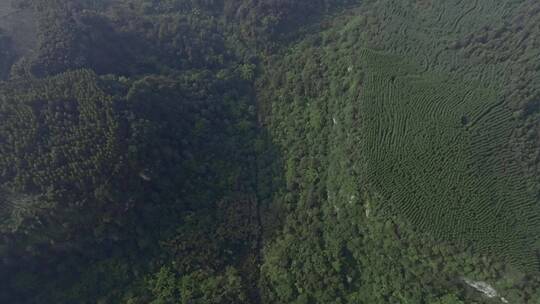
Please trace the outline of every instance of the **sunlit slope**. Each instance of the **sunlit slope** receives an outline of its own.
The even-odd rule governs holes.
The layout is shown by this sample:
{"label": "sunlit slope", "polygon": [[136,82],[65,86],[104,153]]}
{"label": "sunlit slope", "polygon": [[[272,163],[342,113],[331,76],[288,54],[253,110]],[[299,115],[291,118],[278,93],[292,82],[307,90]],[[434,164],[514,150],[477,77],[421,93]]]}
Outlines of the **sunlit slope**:
{"label": "sunlit slope", "polygon": [[367,189],[382,196],[381,204],[387,209],[396,211],[405,216],[418,227],[432,232],[439,238],[463,242],[479,250],[499,255],[518,265],[530,267],[536,264],[533,245],[540,230],[540,208],[526,190],[526,182],[507,145],[516,122],[494,89],[473,83],[466,83],[453,77],[430,73],[420,73],[392,57],[365,50],[358,53],[362,76],[351,76],[359,77],[358,98],[349,102],[360,102],[361,149],[365,158],[362,165],[369,185]]}
{"label": "sunlit slope", "polygon": [[[312,60],[317,67],[305,66],[297,68],[308,85],[306,111],[320,98],[324,99],[323,114],[327,124],[321,128],[346,128],[344,141],[335,144],[357,147],[350,167],[362,178],[361,185],[369,192],[381,197],[380,204],[387,212],[402,215],[424,231],[430,232],[441,240],[455,241],[474,248],[476,253],[496,255],[527,270],[538,269],[537,247],[540,230],[540,205],[537,201],[536,146],[534,132],[534,120],[537,80],[532,71],[537,67],[534,25],[539,23],[533,18],[536,5],[528,1],[403,1],[385,0],[366,4],[334,21],[331,27],[300,43],[297,49],[290,50],[291,56],[309,56],[304,49],[314,48],[321,58]],[[297,86],[291,93],[296,101],[302,92]],[[285,65],[292,67],[297,62],[293,61]]]}
{"label": "sunlit slope", "polygon": [[[357,17],[353,17],[348,21],[307,39],[290,50],[284,58],[278,58],[271,64],[277,71],[267,77],[272,80],[266,98],[272,101],[273,125],[275,136],[291,154],[302,155],[301,161],[307,162],[313,154],[342,163],[351,174],[358,177],[357,184],[370,197],[377,198],[365,210],[367,214],[382,210],[387,214],[402,216],[423,232],[431,233],[437,240],[454,242],[472,249],[475,254],[485,254],[500,258],[513,265],[528,270],[539,269],[536,253],[540,228],[540,208],[529,186],[534,183],[533,177],[524,173],[522,164],[516,155],[512,135],[522,122],[509,103],[501,82],[490,77],[467,77],[462,70],[431,67],[412,57],[390,51],[376,51],[360,38],[361,26],[356,23]],[[316,152],[325,148],[311,139],[305,146],[297,144],[299,139],[306,137],[312,127],[321,135],[339,130],[340,140],[334,140],[335,135],[328,135],[331,148],[345,150],[349,160],[340,159],[331,152]],[[319,172],[311,172],[302,175],[302,179],[317,184]],[[343,200],[348,201],[364,195],[360,192],[346,191],[349,195]],[[299,187],[309,189],[310,183]],[[334,194],[330,190],[327,196],[331,198]]]}

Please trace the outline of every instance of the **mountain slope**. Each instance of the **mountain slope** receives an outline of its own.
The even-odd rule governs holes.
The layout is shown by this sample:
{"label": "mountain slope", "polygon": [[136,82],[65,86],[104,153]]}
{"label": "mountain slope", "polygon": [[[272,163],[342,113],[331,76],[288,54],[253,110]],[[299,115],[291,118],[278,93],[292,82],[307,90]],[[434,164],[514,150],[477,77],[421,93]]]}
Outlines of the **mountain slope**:
{"label": "mountain slope", "polygon": [[362,1],[140,0],[33,0],[22,3],[37,19],[38,37],[34,50],[17,59],[8,33],[0,41],[0,73],[6,80],[0,83],[0,230],[0,302],[43,303],[537,303],[540,299],[540,222],[538,154],[538,44],[540,10],[534,1],[453,1],[382,0]]}

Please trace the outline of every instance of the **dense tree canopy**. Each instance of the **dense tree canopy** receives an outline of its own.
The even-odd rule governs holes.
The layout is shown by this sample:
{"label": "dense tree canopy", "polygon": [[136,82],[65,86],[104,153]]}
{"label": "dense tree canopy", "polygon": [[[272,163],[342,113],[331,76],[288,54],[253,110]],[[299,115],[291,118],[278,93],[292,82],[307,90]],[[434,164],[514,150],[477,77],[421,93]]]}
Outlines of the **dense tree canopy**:
{"label": "dense tree canopy", "polygon": [[[538,217],[534,212],[539,193],[538,46],[540,11],[534,1],[482,0],[471,2],[369,0],[27,0],[14,3],[20,8],[31,9],[38,24],[37,47],[23,56],[13,49],[13,38],[0,30],[0,294],[0,303],[395,303],[441,304],[539,303],[540,295]],[[505,226],[463,224],[461,237],[446,236],[447,227],[481,217],[483,210]],[[456,195],[467,199],[470,218],[454,219]],[[458,146],[431,142],[455,135],[468,141]],[[403,172],[398,169],[412,161],[424,162]],[[476,285],[497,291],[490,299]],[[478,236],[499,242],[497,246],[478,240]],[[424,187],[437,198],[427,202]],[[400,149],[409,148],[416,153],[404,155]],[[395,111],[383,111],[393,105],[402,107]],[[499,238],[492,231],[509,233]]]}

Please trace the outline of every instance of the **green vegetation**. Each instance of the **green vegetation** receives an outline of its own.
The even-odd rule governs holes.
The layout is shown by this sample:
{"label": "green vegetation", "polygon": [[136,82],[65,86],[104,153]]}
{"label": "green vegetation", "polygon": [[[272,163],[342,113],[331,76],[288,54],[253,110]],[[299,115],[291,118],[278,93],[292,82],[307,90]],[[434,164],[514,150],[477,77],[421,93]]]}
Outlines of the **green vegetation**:
{"label": "green vegetation", "polygon": [[[388,204],[423,230],[432,231],[437,237],[460,241],[474,246],[478,250],[484,250],[506,257],[508,261],[527,269],[538,268],[534,246],[540,231],[540,210],[531,195],[527,192],[525,179],[521,177],[518,163],[506,145],[516,124],[509,110],[502,103],[491,88],[483,88],[473,83],[467,84],[448,77],[439,77],[430,73],[418,74],[400,68],[400,64],[387,57],[364,50],[359,61],[367,63],[364,79],[361,83],[362,91],[358,97],[362,135],[361,147],[365,160],[366,181],[373,186],[368,188],[384,197],[384,204]],[[351,94],[358,94],[359,87],[350,86]]]}
{"label": "green vegetation", "polygon": [[539,78],[534,76],[538,70],[538,58],[540,50],[537,45],[539,32],[534,28],[538,21],[538,3],[534,1],[520,1],[506,0],[502,1],[484,0],[466,2],[460,1],[401,1],[385,0],[376,2],[355,12],[356,16],[342,22],[347,23],[337,36],[351,44],[359,39],[363,41],[362,46],[396,55],[400,55],[408,61],[423,67],[426,71],[433,71],[456,75],[465,82],[478,81],[485,86],[496,88],[497,95],[519,120],[519,125],[513,130],[511,147],[515,158],[519,161],[523,173],[529,176],[528,189],[539,196],[537,135],[538,122]]}
{"label": "green vegetation", "polygon": [[[417,0],[289,0],[263,1],[241,0],[26,0],[16,5],[33,11],[38,24],[38,46],[16,61],[10,36],[0,33],[0,100],[0,280],[0,303],[337,303],[491,304],[500,302],[536,304],[540,302],[540,223],[538,159],[539,120],[538,45],[540,11],[534,0],[421,1]],[[497,292],[491,299],[469,283],[480,282]]]}
{"label": "green vegetation", "polygon": [[[348,19],[337,18],[326,31],[309,36],[289,49],[269,59],[267,72],[260,82],[260,97],[268,118],[265,122],[284,154],[287,192],[282,196],[291,213],[285,223],[282,235],[265,253],[262,277],[269,282],[267,292],[271,302],[312,302],[375,303],[396,302],[427,303],[441,301],[452,288],[444,284],[467,275],[495,284],[500,294],[510,301],[525,302],[538,300],[536,287],[522,289],[504,279],[516,271],[510,264],[532,274],[521,278],[532,286],[536,285],[538,218],[535,194],[527,185],[533,183],[522,170],[523,163],[515,156],[514,132],[523,122],[501,90],[502,79],[469,78],[449,65],[467,58],[454,55],[454,61],[426,65],[413,42],[405,40],[399,46],[412,48],[399,51],[372,44],[369,29],[368,9],[360,10]],[[427,251],[423,244],[433,243],[423,239],[422,232],[430,232],[431,237],[450,241]],[[394,216],[401,218],[389,223],[387,232],[368,229]],[[389,231],[396,234],[402,251],[392,252]],[[482,301],[463,293],[462,289],[453,291],[462,302]],[[470,252],[490,257],[479,257],[488,264],[473,262]],[[362,288],[370,289],[357,299],[352,295]],[[420,270],[418,261],[434,267]],[[393,42],[374,35],[373,40],[389,43]],[[469,61],[470,70],[483,68]],[[419,287],[403,277],[413,276]],[[428,295],[440,294],[441,300],[430,299]],[[396,265],[416,265],[414,270]],[[388,260],[400,261],[390,266]],[[412,21],[411,32],[417,29]],[[459,258],[466,251],[468,258]],[[431,277],[435,272],[440,281]],[[392,274],[385,278],[381,273]]]}

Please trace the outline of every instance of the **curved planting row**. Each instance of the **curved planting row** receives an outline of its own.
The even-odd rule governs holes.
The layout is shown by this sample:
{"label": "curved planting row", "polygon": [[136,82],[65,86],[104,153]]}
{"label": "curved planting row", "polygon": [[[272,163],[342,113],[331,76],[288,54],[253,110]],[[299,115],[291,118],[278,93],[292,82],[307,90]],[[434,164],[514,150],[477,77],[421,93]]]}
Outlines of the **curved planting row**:
{"label": "curved planting row", "polygon": [[364,49],[360,53],[366,74],[359,99],[361,110],[362,146],[371,190],[383,196],[388,209],[402,213],[420,228],[431,231],[439,237],[465,243],[483,251],[497,254],[518,265],[529,267],[535,264],[533,244],[540,231],[540,210],[525,188],[526,183],[519,173],[519,168],[507,146],[514,124],[511,113],[491,90],[476,85],[464,83],[450,77],[430,74],[416,74],[408,65],[396,63],[396,59]]}

